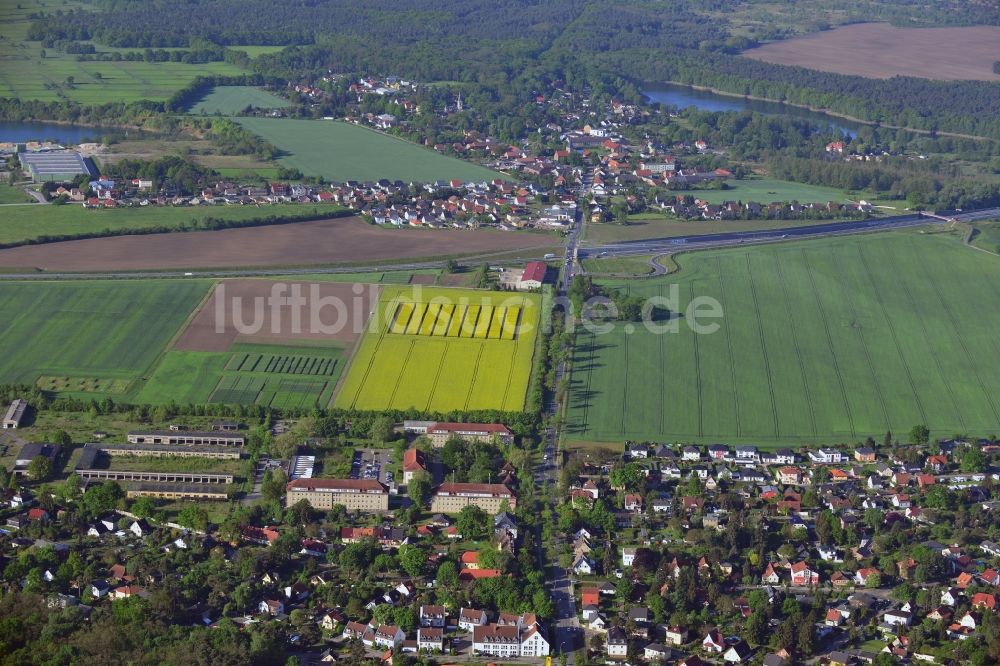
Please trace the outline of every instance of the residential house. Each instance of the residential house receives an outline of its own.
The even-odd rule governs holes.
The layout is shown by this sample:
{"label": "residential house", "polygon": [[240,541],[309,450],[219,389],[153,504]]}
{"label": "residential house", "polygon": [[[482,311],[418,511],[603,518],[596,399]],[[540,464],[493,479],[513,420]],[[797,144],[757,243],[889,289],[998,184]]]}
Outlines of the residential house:
{"label": "residential house", "polygon": [[688,634],[687,630],[679,626],[666,627],[665,634],[665,641],[670,645],[679,647],[687,642],[688,638]]}
{"label": "residential house", "polygon": [[794,563],[791,567],[791,584],[794,586],[815,586],[819,584],[820,580],[819,573],[809,568],[808,564],[803,561]]}
{"label": "residential house", "polygon": [[624,567],[631,567],[635,558],[637,547],[622,547],[622,562]]}
{"label": "residential house", "polygon": [[625,632],[620,628],[614,627],[608,630],[605,646],[606,652],[608,657],[614,659],[621,659],[627,657],[628,647],[628,641]]}
{"label": "residential house", "polygon": [[705,636],[702,642],[702,648],[706,651],[721,654],[726,650],[726,643],[724,637],[718,629],[713,629]]}
{"label": "residential house", "polygon": [[487,621],[486,611],[480,609],[462,608],[459,613],[458,622],[459,628],[468,631],[472,631],[475,627],[485,625]]}
{"label": "residential house", "polygon": [[749,660],[754,652],[746,642],[741,640],[730,646],[723,654],[723,660],[727,663],[743,663]]}
{"label": "residential house", "polygon": [[444,628],[422,627],[417,630],[417,647],[419,651],[434,652],[444,652]]}
{"label": "residential house", "polygon": [[444,606],[440,605],[421,605],[419,611],[419,622],[421,627],[426,628],[441,628],[445,627],[446,621],[446,611]]}

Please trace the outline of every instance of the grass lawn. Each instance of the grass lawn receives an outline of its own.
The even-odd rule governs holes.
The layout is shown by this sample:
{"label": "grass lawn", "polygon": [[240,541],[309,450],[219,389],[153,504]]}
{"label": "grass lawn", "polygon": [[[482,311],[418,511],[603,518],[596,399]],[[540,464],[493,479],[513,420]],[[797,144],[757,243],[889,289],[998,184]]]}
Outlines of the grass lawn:
{"label": "grass lawn", "polygon": [[240,459],[218,459],[198,457],[166,457],[144,456],[109,456],[111,457],[106,469],[121,471],[179,472],[200,472],[216,474],[229,474],[238,475],[242,472],[245,465]]}
{"label": "grass lawn", "polygon": [[[157,359],[168,342],[207,293],[212,282],[204,280],[151,280],[147,281],[85,281],[48,283],[0,282],[0,348],[7,352],[0,356],[0,382],[33,384],[41,376],[134,380],[144,374]],[[84,397],[101,399],[99,392],[88,391]]]}
{"label": "grass lawn", "polygon": [[716,298],[724,313],[715,332],[695,335],[682,317],[676,333],[656,334],[640,325],[631,335],[618,323],[606,334],[580,333],[573,363],[568,414],[568,439],[592,442],[646,439],[661,441],[734,441],[765,445],[852,442],[870,435],[879,438],[889,429],[903,438],[914,424],[928,424],[934,437],[965,433],[984,436],[995,431],[1000,419],[1000,346],[996,333],[1000,315],[993,306],[1000,297],[1000,259],[966,249],[951,236],[910,233],[889,233],[693,253],[679,257],[682,271],[667,278],[615,283],[635,295],[667,297],[676,284],[682,314],[695,296]]}
{"label": "grass lawn", "polygon": [[[128,102],[141,99],[164,100],[198,76],[209,75],[236,75],[244,73],[242,69],[226,62],[195,64],[168,62],[149,63],[142,61],[78,62],[75,55],[62,53],[53,48],[44,48],[40,42],[26,41],[31,14],[40,11],[51,13],[69,9],[72,4],[56,0],[29,0],[21,3],[7,2],[0,3],[0,84],[0,97],[14,97],[24,100],[62,101],[69,100],[84,104],[100,104],[116,101]],[[127,51],[131,49],[114,49],[97,45],[98,52]]]}
{"label": "grass lawn", "polygon": [[11,206],[3,209],[0,218],[0,243],[15,243],[47,236],[76,235],[104,230],[121,231],[162,227],[174,227],[203,220],[210,217],[228,220],[249,220],[273,215],[307,213],[322,211],[338,212],[340,207],[323,205],[283,204],[268,206],[230,206],[226,205],[189,207],[155,206],[100,210],[86,209],[80,204],[64,205]]}
{"label": "grass lawn", "polygon": [[211,92],[193,106],[189,112],[193,114],[204,115],[220,114],[225,115],[234,115],[241,112],[248,106],[266,109],[283,108],[291,105],[288,100],[261,89],[249,86],[222,86],[213,88]]}
{"label": "grass lawn", "polygon": [[366,128],[343,122],[263,118],[240,118],[240,123],[287,153],[280,161],[287,167],[299,169],[303,174],[323,177],[333,181],[386,179],[424,182],[450,179],[473,180],[491,180],[502,176],[496,172],[474,164],[439,154],[430,149]]}
{"label": "grass lawn", "polygon": [[688,195],[713,203],[719,203],[729,200],[755,201],[759,203],[784,202],[797,201],[801,203],[808,203],[812,202],[825,203],[829,201],[846,202],[850,200],[843,190],[830,187],[812,185],[769,178],[751,178],[738,180],[733,179],[725,181],[729,189],[695,189],[670,191],[676,195]]}
{"label": "grass lawn", "polygon": [[[509,295],[470,290],[438,288],[422,288],[418,303],[415,291],[408,287],[385,287],[382,293],[377,315],[370,323],[334,401],[336,407],[365,409],[408,408],[446,412],[452,410],[497,409],[516,411],[523,408],[531,372],[540,311],[540,297],[535,295]],[[465,312],[492,304],[521,307],[520,328],[513,340],[491,336],[491,321],[464,332],[450,316],[431,321],[422,314],[435,307],[434,303],[445,303],[444,307]],[[410,319],[410,325],[395,326],[397,313],[412,307],[421,311],[421,320]]]}
{"label": "grass lawn", "polygon": [[[19,203],[30,203],[36,200],[26,194],[24,190],[20,187],[11,186],[5,183],[0,183],[0,204]],[[4,209],[4,217],[9,211],[9,209]]]}
{"label": "grass lawn", "polygon": [[616,257],[585,259],[581,262],[584,269],[589,273],[622,276],[640,276],[647,275],[653,271],[650,263],[651,255],[633,257]]}
{"label": "grass lawn", "polygon": [[1000,254],[1000,220],[994,220],[975,224],[970,243],[976,247],[995,253]]}

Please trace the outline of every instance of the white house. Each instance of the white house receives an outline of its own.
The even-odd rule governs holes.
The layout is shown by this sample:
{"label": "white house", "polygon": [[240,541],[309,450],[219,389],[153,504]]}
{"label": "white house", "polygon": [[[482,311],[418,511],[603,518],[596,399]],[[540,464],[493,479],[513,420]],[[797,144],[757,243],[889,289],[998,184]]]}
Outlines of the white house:
{"label": "white house", "polygon": [[375,646],[390,649],[395,648],[404,640],[405,636],[401,629],[395,626],[382,624],[377,627],[373,632],[366,632],[363,642],[370,647]]}
{"label": "white house", "polygon": [[631,567],[635,558],[637,547],[622,547],[622,560],[623,566],[627,567]]}
{"label": "white house", "polygon": [[809,458],[815,463],[832,464],[838,464],[844,461],[844,456],[840,450],[821,448],[808,453]]}
{"label": "white house", "polygon": [[573,563],[573,571],[579,575],[592,575],[595,571],[595,565],[587,556],[581,556]]}
{"label": "white house", "polygon": [[702,642],[702,648],[709,652],[714,652],[720,654],[724,652],[726,648],[725,640],[721,633],[716,628],[706,635]]}
{"label": "white house", "polygon": [[685,446],[682,450],[682,460],[687,461],[695,461],[700,460],[702,455],[701,451],[698,447],[690,446]]}
{"label": "white house", "polygon": [[434,651],[443,652],[444,648],[443,629],[432,627],[421,627],[417,632],[417,644],[418,650],[425,651]]}
{"label": "white house", "polygon": [[487,621],[486,612],[480,609],[462,608],[459,614],[458,627],[466,631],[473,631],[475,627],[485,625]]}
{"label": "white house", "polygon": [[446,612],[444,606],[438,605],[422,605],[419,610],[419,622],[421,627],[428,628],[442,628],[445,626]]}
{"label": "white house", "polygon": [[284,613],[285,608],[282,601],[275,599],[267,599],[260,602],[258,606],[258,611],[263,614],[274,616]]}
{"label": "white house", "polygon": [[628,650],[628,642],[625,633],[622,629],[616,627],[609,630],[605,646],[608,657],[617,658],[626,657]]}

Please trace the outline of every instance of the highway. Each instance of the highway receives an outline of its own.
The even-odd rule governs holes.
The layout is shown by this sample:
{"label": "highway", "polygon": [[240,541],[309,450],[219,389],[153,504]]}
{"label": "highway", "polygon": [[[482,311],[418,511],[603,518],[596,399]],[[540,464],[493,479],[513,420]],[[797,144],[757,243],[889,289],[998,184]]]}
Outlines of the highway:
{"label": "highway", "polygon": [[788,240],[888,230],[933,224],[944,224],[951,221],[960,222],[971,222],[1000,216],[1000,207],[975,211],[949,211],[931,214],[920,213],[856,221],[834,222],[810,226],[760,231],[731,232],[629,241],[592,247],[581,247],[577,250],[579,258],[668,254],[681,251],[739,244]]}

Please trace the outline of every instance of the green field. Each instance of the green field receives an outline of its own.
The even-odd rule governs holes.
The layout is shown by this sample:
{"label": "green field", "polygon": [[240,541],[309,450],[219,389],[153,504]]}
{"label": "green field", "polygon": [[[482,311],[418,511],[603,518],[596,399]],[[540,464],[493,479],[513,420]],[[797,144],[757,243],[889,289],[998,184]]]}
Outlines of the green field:
{"label": "green field", "polygon": [[[586,224],[585,243],[594,245],[624,241],[742,231],[756,231],[824,224],[831,220],[684,220],[667,213],[652,210],[629,216],[629,225],[606,223],[590,223]],[[688,195],[716,204],[728,201],[755,201],[763,204],[796,200],[803,203],[845,202],[849,200],[841,190],[767,178],[754,178],[743,180],[728,180],[729,190],[712,190],[698,189],[670,191],[670,195]],[[868,198],[866,194],[853,198]]]}
{"label": "green field", "polygon": [[[31,14],[40,11],[51,12],[68,10],[74,4],[55,0],[30,0],[22,3],[6,1],[0,4],[0,97],[14,97],[24,100],[62,101],[68,100],[84,104],[101,104],[115,101],[164,100],[198,76],[243,74],[244,70],[225,62],[198,64],[135,61],[79,62],[74,55],[62,53],[53,48],[44,48],[40,42],[25,41]],[[119,52],[131,50],[109,48],[97,45],[98,52]]]}
{"label": "green field", "polygon": [[152,366],[168,342],[208,291],[212,282],[201,280],[152,280],[140,282],[111,282],[89,281],[50,283],[24,282],[0,282],[0,347],[5,353],[0,356],[0,382],[33,384],[41,376],[134,380]]}
{"label": "green field", "polygon": [[107,209],[86,209],[81,204],[63,205],[11,206],[0,209],[0,243],[16,243],[47,236],[79,235],[107,230],[118,231],[164,227],[175,227],[200,221],[210,217],[227,220],[246,220],[284,214],[306,214],[323,211],[335,212],[342,210],[339,206],[320,205],[284,204],[261,206],[239,206],[229,205],[186,207],[160,206]]}
{"label": "green field", "polygon": [[762,203],[797,201],[801,203],[825,203],[829,201],[846,202],[850,200],[843,191],[830,187],[812,185],[769,178],[750,178],[739,180],[727,180],[728,189],[705,189],[671,190],[670,194],[681,196],[688,195],[713,203],[720,203],[731,200],[754,201]]}
{"label": "green field", "polygon": [[[334,402],[335,407],[366,409],[407,408],[434,411],[497,409],[515,411],[523,408],[531,371],[540,312],[540,297],[535,295],[515,295],[456,289],[422,288],[418,302],[413,289],[405,287],[383,289],[377,316],[369,325]],[[516,315],[507,315],[518,307]]]}
{"label": "green field", "polygon": [[1000,255],[1000,220],[995,220],[975,224],[973,230],[970,243],[974,246]]}
{"label": "green field", "polygon": [[99,400],[107,396],[121,403],[146,404],[228,402],[258,403],[278,407],[310,408],[327,406],[346,361],[343,346],[234,344],[228,352],[176,351],[169,344],[209,291],[211,280],[137,280],[133,281],[25,282],[0,282],[0,348],[8,352],[0,357],[0,383],[28,383],[60,395]]}
{"label": "green field", "polygon": [[138,391],[134,392],[136,403],[158,404],[172,401],[180,404],[197,403],[264,404],[276,407],[321,407],[327,404],[344,365],[343,348],[336,346],[321,347],[238,344],[227,352],[168,351]]}
{"label": "green field", "polygon": [[590,442],[632,439],[747,442],[760,444],[849,442],[891,431],[904,440],[912,425],[928,424],[934,436],[993,433],[1000,423],[1000,315],[1000,259],[968,250],[951,237],[903,232],[696,253],[680,257],[681,272],[669,278],[617,283],[635,295],[668,295],[671,284],[678,286],[681,313],[695,296],[709,296],[721,302],[724,316],[716,333],[695,335],[681,317],[677,334],[655,334],[641,326],[631,335],[618,323],[608,335],[580,334],[574,357],[567,431],[569,439]]}
{"label": "green field", "polygon": [[[23,203],[30,203],[36,201],[31,197],[20,187],[15,187],[5,183],[0,183],[0,204]],[[5,216],[12,209],[8,208],[3,210]]]}
{"label": "green field", "polygon": [[213,88],[211,92],[193,106],[190,110],[191,114],[208,115],[217,114],[228,115],[234,115],[239,113],[249,106],[264,109],[284,108],[291,105],[288,100],[277,96],[265,90],[248,86],[224,86]]}
{"label": "green field", "polygon": [[240,123],[287,153],[280,161],[283,165],[300,170],[305,175],[320,176],[333,181],[385,179],[424,182],[453,179],[470,180],[491,180],[502,176],[496,172],[464,161],[441,155],[427,148],[362,127],[342,122],[261,118],[239,118]]}

